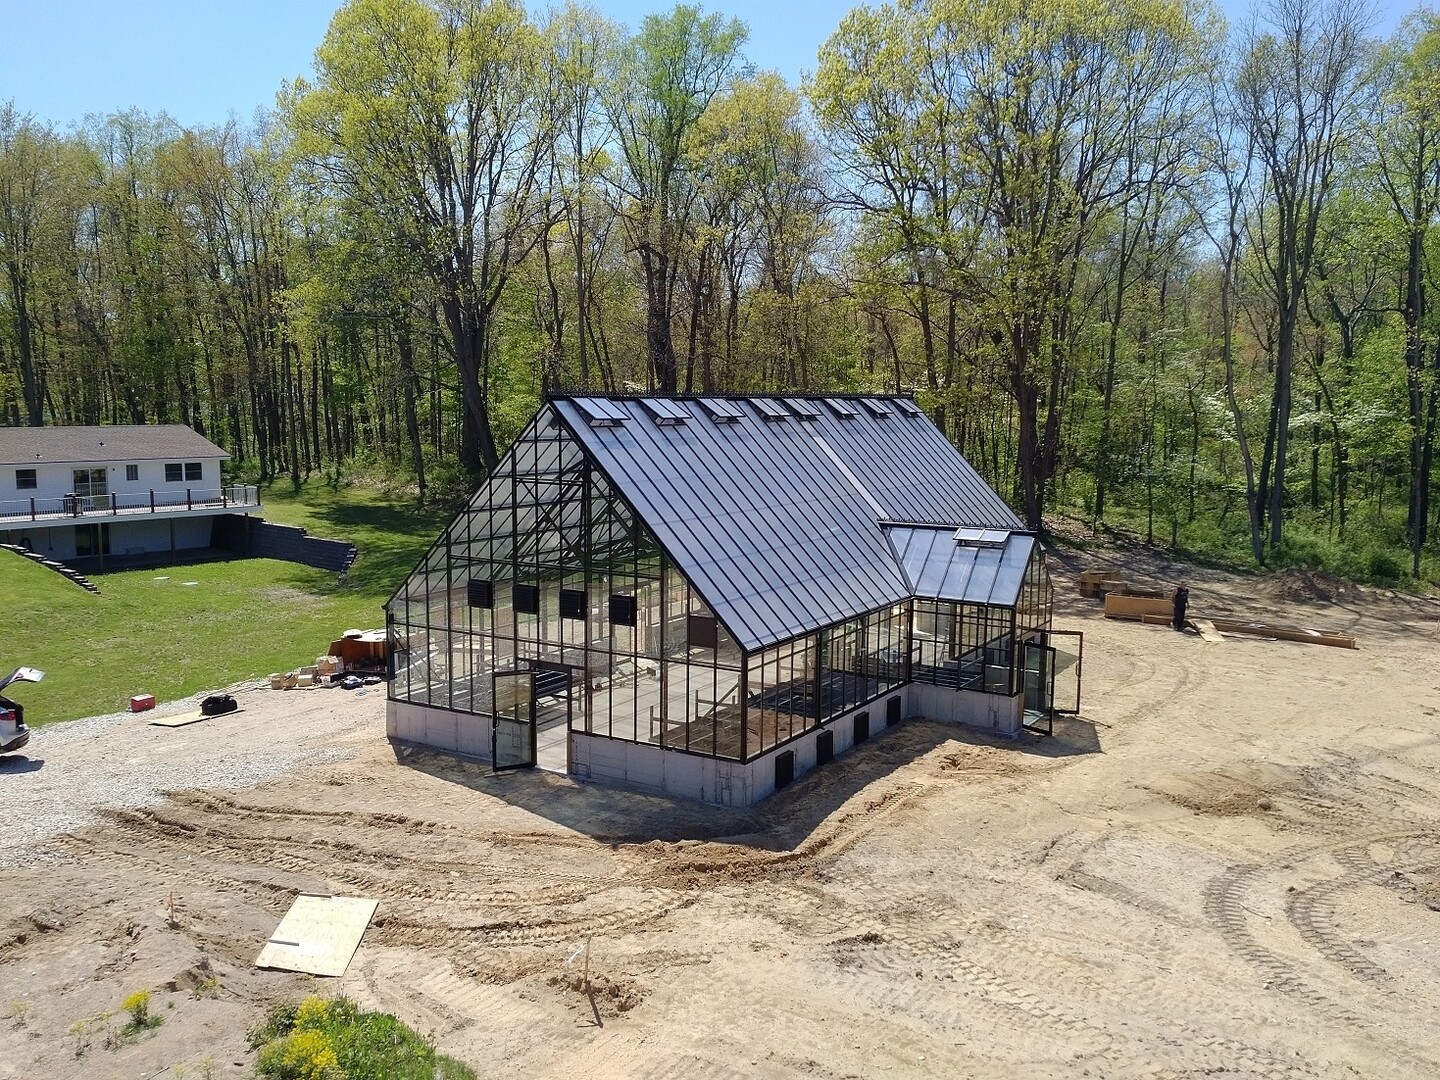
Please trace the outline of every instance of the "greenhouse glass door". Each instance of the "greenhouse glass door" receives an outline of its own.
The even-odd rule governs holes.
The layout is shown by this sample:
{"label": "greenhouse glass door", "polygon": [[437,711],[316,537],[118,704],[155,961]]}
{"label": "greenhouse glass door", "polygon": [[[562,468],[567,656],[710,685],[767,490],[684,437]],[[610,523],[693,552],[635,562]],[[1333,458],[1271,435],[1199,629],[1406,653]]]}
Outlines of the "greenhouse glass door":
{"label": "greenhouse glass door", "polygon": [[537,740],[535,714],[534,673],[529,671],[498,673],[494,674],[494,708],[492,724],[492,765],[496,772],[535,766]]}

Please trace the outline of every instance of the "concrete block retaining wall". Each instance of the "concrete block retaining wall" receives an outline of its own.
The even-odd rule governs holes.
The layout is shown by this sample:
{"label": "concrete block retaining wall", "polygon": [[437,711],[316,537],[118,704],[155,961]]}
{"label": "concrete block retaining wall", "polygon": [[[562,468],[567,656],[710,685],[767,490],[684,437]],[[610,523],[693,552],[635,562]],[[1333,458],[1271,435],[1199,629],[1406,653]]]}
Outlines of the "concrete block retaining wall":
{"label": "concrete block retaining wall", "polygon": [[357,555],[355,547],[347,542],[310,536],[303,528],[279,525],[252,517],[248,521],[244,515],[229,514],[215,517],[213,543],[217,547],[243,554],[294,562],[340,573],[347,571]]}

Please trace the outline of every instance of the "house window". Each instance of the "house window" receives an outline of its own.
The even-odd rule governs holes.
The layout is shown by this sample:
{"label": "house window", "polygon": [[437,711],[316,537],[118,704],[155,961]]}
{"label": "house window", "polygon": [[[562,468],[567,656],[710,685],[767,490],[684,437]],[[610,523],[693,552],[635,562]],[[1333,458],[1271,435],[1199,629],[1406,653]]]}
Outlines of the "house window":
{"label": "house window", "polygon": [[126,464],[126,478],[127,482],[134,482],[139,480],[139,473],[138,464]]}
{"label": "house window", "polygon": [[167,483],[179,482],[183,479],[182,465],[179,463],[167,463],[165,466],[165,479]]}
{"label": "house window", "polygon": [[196,462],[191,463],[185,463],[184,468],[185,481],[200,481],[202,478],[202,463]]}
{"label": "house window", "polygon": [[34,469],[17,469],[15,473],[16,488],[20,490],[32,490],[37,488],[37,471]]}
{"label": "house window", "polygon": [[73,470],[72,476],[74,494],[84,497],[98,496],[107,494],[107,473],[104,468],[97,469],[81,469]]}

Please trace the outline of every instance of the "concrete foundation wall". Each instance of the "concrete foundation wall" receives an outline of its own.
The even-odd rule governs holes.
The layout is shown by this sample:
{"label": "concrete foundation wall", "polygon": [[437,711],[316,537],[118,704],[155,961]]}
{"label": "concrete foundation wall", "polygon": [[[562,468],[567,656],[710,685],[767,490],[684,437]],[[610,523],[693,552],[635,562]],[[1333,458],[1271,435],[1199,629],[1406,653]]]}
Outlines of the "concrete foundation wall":
{"label": "concrete foundation wall", "polygon": [[749,807],[775,793],[775,760],[779,753],[793,752],[795,780],[816,767],[818,734],[824,730],[833,731],[833,751],[837,757],[854,746],[855,717],[867,713],[871,737],[884,729],[887,699],[904,694],[899,691],[867,707],[842,716],[773,751],[747,763],[708,758],[571,732],[571,772],[574,777],[643,791],[689,798],[727,807]]}
{"label": "concrete foundation wall", "polygon": [[393,700],[388,700],[386,714],[386,731],[388,737],[490,761],[491,757],[491,720],[482,717]]}
{"label": "concrete foundation wall", "polygon": [[704,758],[641,744],[634,744],[573,732],[570,736],[571,774],[578,778],[646,792],[670,794],[725,806],[746,806],[753,802],[750,766],[741,763]]}
{"label": "concrete foundation wall", "polygon": [[1021,730],[1023,719],[1023,696],[1009,696],[960,690],[912,682],[907,688],[907,716],[921,716],[943,722],[958,723],[986,729],[999,735],[1016,736]]}
{"label": "concrete foundation wall", "polygon": [[[902,718],[920,717],[980,727],[1001,735],[1017,735],[1023,720],[1023,699],[911,683],[865,707],[836,718],[789,744],[747,763],[708,758],[570,731],[570,772],[575,778],[651,793],[671,795],[729,807],[749,807],[775,793],[775,756],[793,751],[795,780],[816,767],[819,732],[832,731],[834,757],[853,749],[857,716],[867,715],[870,738],[884,732],[890,699],[900,697]],[[387,703],[387,736],[489,761],[491,757],[490,719],[392,700]]]}
{"label": "concrete foundation wall", "polygon": [[195,518],[174,519],[176,549],[190,549],[210,546],[214,519],[213,517],[199,517]]}
{"label": "concrete foundation wall", "polygon": [[33,551],[49,558],[60,560],[71,558],[75,555],[74,530],[72,525],[46,528],[33,523],[22,526],[9,526],[0,530],[0,542],[29,547]]}

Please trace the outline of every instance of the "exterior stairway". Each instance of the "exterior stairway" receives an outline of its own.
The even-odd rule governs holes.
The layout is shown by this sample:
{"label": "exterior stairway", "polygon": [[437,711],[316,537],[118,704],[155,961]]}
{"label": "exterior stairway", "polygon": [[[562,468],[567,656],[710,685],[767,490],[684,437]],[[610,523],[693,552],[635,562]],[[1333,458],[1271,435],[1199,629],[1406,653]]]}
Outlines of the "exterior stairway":
{"label": "exterior stairway", "polygon": [[93,594],[100,594],[100,588],[87,578],[62,562],[50,559],[32,551],[28,551],[20,545],[0,544],[0,550],[7,550],[52,570]]}

